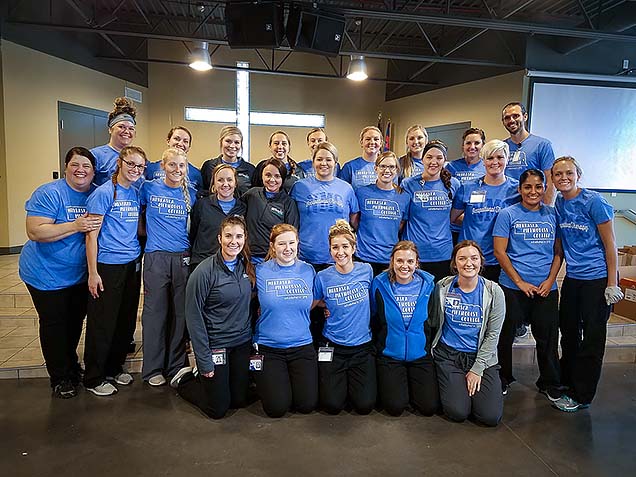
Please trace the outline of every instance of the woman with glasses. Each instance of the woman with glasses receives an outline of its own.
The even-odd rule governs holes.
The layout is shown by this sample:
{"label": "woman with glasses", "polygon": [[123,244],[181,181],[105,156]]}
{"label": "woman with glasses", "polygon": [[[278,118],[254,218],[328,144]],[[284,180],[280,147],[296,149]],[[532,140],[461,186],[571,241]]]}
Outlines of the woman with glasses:
{"label": "woman with glasses", "polygon": [[140,290],[140,245],[137,237],[140,206],[138,192],[132,185],[143,175],[147,159],[144,150],[135,146],[127,146],[120,151],[116,170],[110,181],[97,188],[87,201],[87,210],[90,215],[102,218],[101,226],[87,233],[86,240],[89,296],[84,358],[86,369],[84,384],[87,390],[98,396],[110,396],[118,390],[111,382],[121,385],[130,385],[134,378],[123,368],[129,343],[130,330],[134,329]]}
{"label": "woman with glasses", "polygon": [[371,264],[375,276],[388,268],[392,248],[397,243],[399,234],[406,220],[409,204],[409,196],[394,182],[399,173],[399,164],[396,155],[389,150],[379,155],[376,160],[375,169],[377,176],[376,183],[358,188],[356,194],[360,210],[358,218],[357,243],[356,258]]}
{"label": "woman with glasses", "polygon": [[407,178],[402,182],[402,186],[409,197],[410,201],[408,217],[403,238],[415,242],[419,252],[420,267],[434,276],[436,281],[448,275],[450,268],[450,258],[453,246],[450,225],[450,212],[453,198],[460,186],[459,181],[453,177],[444,167],[447,157],[447,147],[440,141],[431,141],[423,148],[423,171],[420,175]]}

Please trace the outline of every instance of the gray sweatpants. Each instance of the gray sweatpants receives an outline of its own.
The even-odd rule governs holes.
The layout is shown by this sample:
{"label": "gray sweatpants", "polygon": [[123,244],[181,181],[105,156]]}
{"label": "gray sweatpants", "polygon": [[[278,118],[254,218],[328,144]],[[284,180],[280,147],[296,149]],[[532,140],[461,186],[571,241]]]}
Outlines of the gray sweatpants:
{"label": "gray sweatpants", "polygon": [[143,380],[147,380],[156,375],[161,374],[169,380],[186,364],[185,339],[185,290],[189,271],[189,267],[183,263],[183,253],[156,251],[145,254],[143,274],[144,286],[144,301],[142,317],[143,333],[143,361],[142,376]]}

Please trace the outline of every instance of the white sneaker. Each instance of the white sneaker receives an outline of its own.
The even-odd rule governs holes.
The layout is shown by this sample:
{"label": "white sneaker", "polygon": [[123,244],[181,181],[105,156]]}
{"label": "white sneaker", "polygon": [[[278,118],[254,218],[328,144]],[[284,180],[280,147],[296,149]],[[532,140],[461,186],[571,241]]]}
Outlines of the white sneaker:
{"label": "white sneaker", "polygon": [[180,369],[172,379],[171,378],[170,385],[171,387],[176,389],[184,375],[185,375],[190,372],[192,372],[192,368],[190,367],[185,367]]}
{"label": "white sneaker", "polygon": [[101,397],[106,396],[110,396],[118,392],[118,390],[115,386],[105,381],[100,384],[92,388],[85,388],[89,391],[96,395]]}
{"label": "white sneaker", "polygon": [[166,380],[163,375],[159,374],[154,376],[152,376],[148,381],[148,385],[156,387],[161,386],[166,384]]}
{"label": "white sneaker", "polygon": [[117,384],[127,386],[125,385],[129,385],[133,382],[133,378],[132,375],[126,372],[124,372],[117,374],[112,380]]}

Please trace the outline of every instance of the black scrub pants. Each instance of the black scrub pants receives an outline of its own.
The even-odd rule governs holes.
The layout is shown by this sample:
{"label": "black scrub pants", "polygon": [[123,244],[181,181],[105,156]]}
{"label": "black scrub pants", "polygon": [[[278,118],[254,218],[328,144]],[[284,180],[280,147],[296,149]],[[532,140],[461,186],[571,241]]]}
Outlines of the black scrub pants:
{"label": "black scrub pants", "polygon": [[561,364],[561,376],[562,384],[570,388],[568,395],[582,404],[589,404],[594,398],[601,373],[606,339],[607,322],[610,314],[610,307],[606,304],[604,293],[607,282],[607,277],[593,280],[584,280],[574,279],[566,276],[561,289],[560,316],[561,344],[562,351]]}
{"label": "black scrub pants", "polygon": [[547,297],[536,296],[529,298],[524,292],[501,286],[505,296],[506,304],[506,313],[498,344],[498,355],[502,385],[507,386],[516,380],[513,375],[512,352],[516,329],[523,323],[529,323],[536,342],[537,362],[540,374],[536,384],[539,389],[548,391],[551,396],[559,397],[560,393],[560,369],[558,351],[559,318],[558,305],[558,290],[551,291]]}
{"label": "black scrub pants", "polygon": [[436,347],[434,351],[441,403],[445,415],[450,419],[457,422],[462,422],[472,414],[475,420],[487,426],[494,427],[500,422],[503,411],[503,398],[501,390],[501,384],[497,365],[485,369],[481,379],[480,390],[470,397],[468,393],[466,375],[474,364],[476,353],[467,353],[458,351],[440,342]]}
{"label": "black scrub pants", "polygon": [[226,365],[215,365],[213,378],[206,378],[200,374],[196,377],[191,373],[187,374],[181,379],[177,391],[182,398],[196,406],[209,417],[215,419],[223,418],[230,408],[244,408],[248,403],[249,371],[249,361],[251,350],[251,344],[248,340],[246,343],[226,349]]}
{"label": "black scrub pants", "polygon": [[270,417],[282,417],[288,410],[292,409],[301,413],[310,413],[315,409],[318,403],[318,368],[316,351],[312,343],[304,346],[285,348],[275,348],[259,344],[258,351],[264,356],[262,370],[253,372],[257,392],[260,398],[264,412]]}
{"label": "black scrub pants", "polygon": [[53,387],[67,380],[77,385],[81,379],[81,368],[78,360],[77,349],[87,308],[87,283],[82,283],[58,290],[40,290],[30,285],[26,284],[39,317],[39,336],[42,351],[52,387]]}

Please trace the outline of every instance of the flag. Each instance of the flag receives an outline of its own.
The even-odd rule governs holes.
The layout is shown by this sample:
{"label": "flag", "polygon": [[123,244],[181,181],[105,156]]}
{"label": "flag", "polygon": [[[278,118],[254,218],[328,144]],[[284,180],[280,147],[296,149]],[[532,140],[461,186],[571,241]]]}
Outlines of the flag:
{"label": "flag", "polygon": [[378,114],[377,123],[377,127],[381,132],[382,128],[382,113],[381,110]]}
{"label": "flag", "polygon": [[386,125],[386,128],[384,140],[384,151],[389,151],[391,148],[391,122],[389,118]]}

